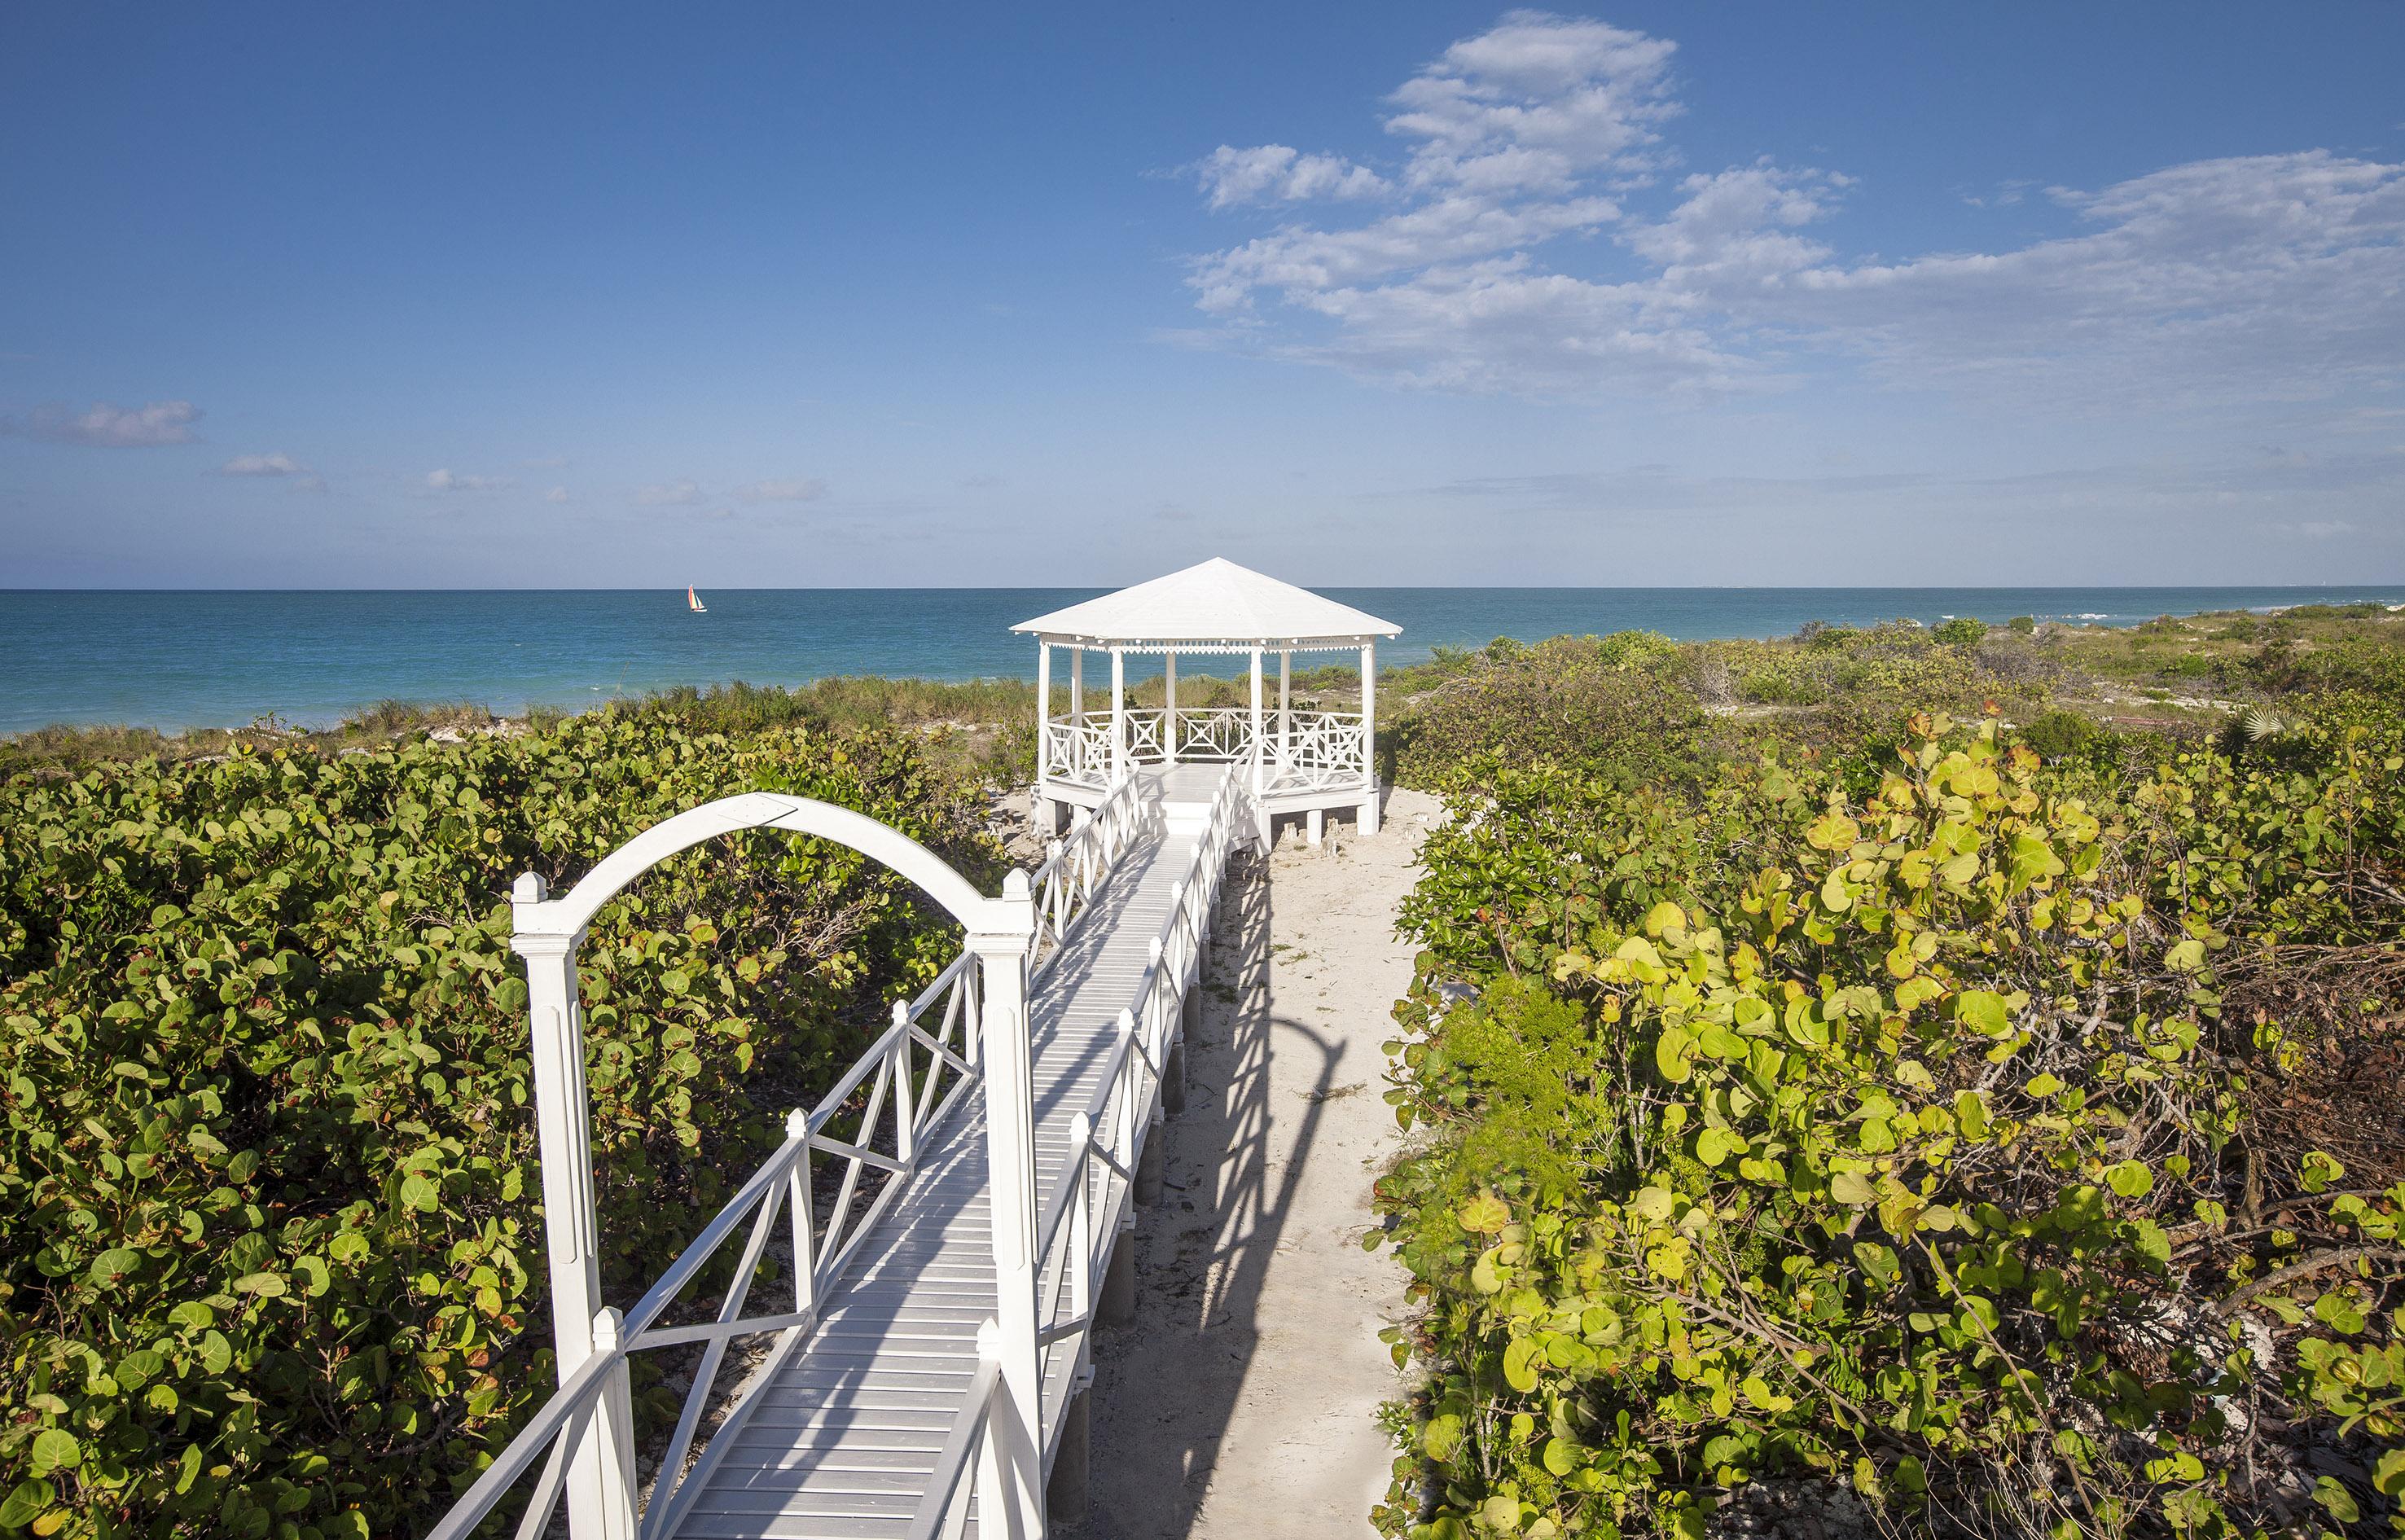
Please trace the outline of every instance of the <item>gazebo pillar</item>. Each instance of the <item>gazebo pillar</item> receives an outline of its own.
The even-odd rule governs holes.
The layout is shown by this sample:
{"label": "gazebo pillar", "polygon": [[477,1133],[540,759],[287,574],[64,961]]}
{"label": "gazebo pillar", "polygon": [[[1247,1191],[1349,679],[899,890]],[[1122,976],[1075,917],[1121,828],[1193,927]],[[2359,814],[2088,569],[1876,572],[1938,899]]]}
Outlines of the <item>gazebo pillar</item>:
{"label": "gazebo pillar", "polygon": [[1111,651],[1112,694],[1111,721],[1111,780],[1115,784],[1128,773],[1128,755],[1125,713],[1125,680],[1124,651],[1115,646]]}
{"label": "gazebo pillar", "polygon": [[1375,687],[1375,647],[1373,642],[1364,642],[1361,651],[1361,745],[1364,768],[1362,796],[1357,825],[1360,833],[1372,835],[1378,832],[1380,817],[1376,765],[1374,754]]}
{"label": "gazebo pillar", "polygon": [[1084,714],[1082,700],[1083,691],[1082,679],[1084,647],[1081,643],[1071,647],[1071,661],[1069,707],[1070,718],[1073,723],[1082,726]]}
{"label": "gazebo pillar", "polygon": [[1050,773],[1049,708],[1052,645],[1048,639],[1039,636],[1037,694],[1037,725],[1035,805],[1031,811],[1048,834],[1053,832],[1056,821],[1054,808],[1045,791]]}
{"label": "gazebo pillar", "polygon": [[1282,764],[1289,760],[1291,752],[1291,725],[1290,681],[1292,649],[1281,649],[1279,655],[1278,717],[1278,736],[1279,757]]}
{"label": "gazebo pillar", "polygon": [[1162,745],[1165,765],[1174,766],[1177,762],[1176,653],[1172,650],[1164,654],[1165,704],[1162,735]]}
{"label": "gazebo pillar", "polygon": [[1250,651],[1250,738],[1254,758],[1253,790],[1257,797],[1262,790],[1261,761],[1259,750],[1264,747],[1263,733],[1263,650],[1257,644]]}

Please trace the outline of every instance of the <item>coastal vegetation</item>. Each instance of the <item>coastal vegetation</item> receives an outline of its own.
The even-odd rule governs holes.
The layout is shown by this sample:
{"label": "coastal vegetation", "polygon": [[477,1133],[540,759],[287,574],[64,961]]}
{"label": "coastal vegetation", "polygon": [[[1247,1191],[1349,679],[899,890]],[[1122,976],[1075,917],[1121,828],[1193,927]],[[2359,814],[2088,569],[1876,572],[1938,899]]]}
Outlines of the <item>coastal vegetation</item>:
{"label": "coastal vegetation", "polygon": [[1394,1536],[1742,1533],[1800,1514],[1805,1532],[2073,1535],[2388,1533],[2405,1491],[2405,1113],[2398,1096],[2405,1059],[2405,625],[2370,611],[2160,622],[2131,634],[1904,626],[1679,648],[1644,635],[1505,645],[1440,660],[1391,735],[1395,775],[1447,794],[1402,923],[1423,947],[1413,993],[1399,1005],[1390,1099],[1413,1142],[1379,1187],[1385,1242],[1408,1267],[1416,1313],[1390,1337],[1417,1389],[1389,1412],[1401,1449],[1379,1525]]}
{"label": "coastal vegetation", "polygon": [[[1381,1197],[1422,1310],[1395,1344],[1421,1387],[1391,1418],[1406,1447],[1380,1523],[1396,1534],[1695,1532],[1785,1479],[1835,1482],[1904,1528],[1962,1512],[1979,1533],[2371,1529],[2393,1513],[2405,1366],[2391,1311],[2399,1154],[2400,618],[2370,609],[2164,620],[2126,633],[2035,624],[1814,628],[1780,641],[1678,644],[1643,633],[1450,651],[1381,675],[1383,771],[1452,802],[1404,919],[1426,950],[1399,1040],[1393,1098],[1415,1141]],[[527,869],[560,884],[659,818],[737,789],[801,791],[895,823],[990,887],[1001,869],[990,801],[1033,768],[1032,685],[837,679],[793,690],[728,684],[505,721],[474,706],[378,705],[327,731],[53,729],[0,745],[0,1532],[75,1535],[376,1535],[417,1530],[517,1427],[551,1379],[519,968],[507,951],[509,881]],[[692,1233],[782,1124],[943,959],[944,934],[881,870],[808,839],[753,834],[676,859],[600,917],[584,956],[607,1280],[622,1296]],[[1359,679],[1342,665],[1295,675],[1300,703],[1348,705]],[[1241,705],[1244,681],[1194,676],[1181,703]]]}
{"label": "coastal vegetation", "polygon": [[[13,775],[0,789],[0,1529],[46,1535],[382,1536],[418,1529],[510,1435],[552,1382],[522,978],[509,949],[509,882],[526,869],[564,884],[639,829],[710,798],[751,788],[796,791],[856,807],[924,841],[982,881],[997,872],[978,780],[931,756],[921,734],[792,723],[708,732],[665,709],[597,713],[513,732],[384,746],[239,740],[209,757],[116,761]],[[932,977],[951,944],[888,873],[844,848],[763,833],[705,847],[668,863],[597,919],[583,959],[605,1281],[621,1294],[648,1281],[779,1137],[784,1110],[807,1102],[883,1023],[880,1002]]]}

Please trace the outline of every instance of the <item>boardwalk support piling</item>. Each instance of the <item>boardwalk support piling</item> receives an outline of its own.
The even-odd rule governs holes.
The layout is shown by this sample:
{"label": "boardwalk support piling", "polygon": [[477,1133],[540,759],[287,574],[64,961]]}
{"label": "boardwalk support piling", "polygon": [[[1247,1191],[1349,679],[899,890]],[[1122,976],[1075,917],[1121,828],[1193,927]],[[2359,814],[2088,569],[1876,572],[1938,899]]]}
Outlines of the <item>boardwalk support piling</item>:
{"label": "boardwalk support piling", "polygon": [[1048,1517],[1052,1525],[1065,1527],[1083,1525],[1089,1514],[1089,1490],[1090,1390],[1076,1391],[1063,1409],[1047,1491]]}
{"label": "boardwalk support piling", "polygon": [[[1162,1106],[1165,1113],[1171,1115],[1181,1114],[1186,1109],[1188,1100],[1185,1036],[1181,1035],[1169,1045],[1164,1068],[1161,1090]],[[1189,1005],[1194,997],[1188,996]]]}
{"label": "boardwalk support piling", "polygon": [[1095,1298],[1096,1319],[1101,1324],[1114,1326],[1130,1324],[1135,1317],[1135,1264],[1132,1228],[1131,1225],[1122,1227]]}

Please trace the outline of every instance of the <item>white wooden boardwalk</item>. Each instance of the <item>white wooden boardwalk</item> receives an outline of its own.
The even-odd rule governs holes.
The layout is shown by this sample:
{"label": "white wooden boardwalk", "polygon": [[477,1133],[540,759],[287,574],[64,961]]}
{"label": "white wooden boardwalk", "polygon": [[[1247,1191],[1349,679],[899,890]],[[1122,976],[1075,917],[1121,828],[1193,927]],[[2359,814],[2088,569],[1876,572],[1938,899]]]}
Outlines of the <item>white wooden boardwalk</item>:
{"label": "white wooden boardwalk", "polygon": [[[824,1315],[808,1351],[783,1357],[737,1428],[721,1432],[688,1482],[697,1487],[674,1533],[716,1540],[905,1536],[979,1368],[976,1334],[995,1302],[982,1100],[966,1099],[931,1133],[917,1182],[877,1226],[822,1307]],[[1030,998],[1038,1193],[1050,1192],[1073,1152],[1072,1117],[1096,1100],[1118,1034],[1118,1016],[1133,1003],[1149,964],[1149,941],[1162,931],[1223,765],[1148,769],[1141,800],[1159,805]],[[1043,1398],[1047,1469],[1085,1358],[1074,1337],[1048,1349]],[[1108,1171],[1100,1214],[1121,1212],[1125,1180]],[[1118,1224],[1102,1223],[1096,1239],[1104,1249],[1118,1242]]]}
{"label": "white wooden boardwalk", "polygon": [[[467,1540],[541,1463],[517,1534],[534,1540],[563,1498],[574,1540],[949,1538],[975,1532],[980,1511],[1007,1516],[992,1533],[1041,1536],[1056,1459],[1081,1490],[1092,1329],[1116,1296],[1132,1306],[1132,1259],[1119,1250],[1137,1193],[1158,1178],[1152,1127],[1180,1098],[1183,1033],[1229,849],[1259,824],[1242,767],[1207,763],[1141,770],[995,900],[979,894],[932,853],[854,812],[779,793],[748,793],[694,809],[639,835],[556,900],[532,877],[517,889],[514,947],[527,959],[560,1389],[433,1530],[429,1540]],[[809,1111],[790,1114],[785,1142],[631,1308],[599,1303],[574,949],[594,911],[660,861],[710,838],[754,827],[840,840],[882,860],[964,924],[964,950]],[[640,1491],[627,1363],[632,1352],[696,1345],[704,1351],[648,1502]],[[774,1334],[774,1346],[687,1468],[729,1342]],[[791,1309],[749,1304],[767,1239],[782,1224],[794,1236]],[[749,1232],[733,1281],[710,1322],[676,1304],[715,1253]],[[832,1156],[833,1195],[811,1181],[817,1155]]]}

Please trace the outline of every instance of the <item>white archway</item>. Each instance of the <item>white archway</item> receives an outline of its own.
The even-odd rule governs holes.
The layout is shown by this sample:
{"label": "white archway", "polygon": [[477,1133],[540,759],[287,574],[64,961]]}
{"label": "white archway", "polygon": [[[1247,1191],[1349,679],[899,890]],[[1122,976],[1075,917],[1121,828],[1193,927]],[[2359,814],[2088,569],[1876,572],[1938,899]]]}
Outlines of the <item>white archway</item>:
{"label": "white archway", "polygon": [[[557,1374],[563,1388],[595,1355],[618,1350],[618,1317],[601,1300],[589,1106],[575,955],[584,933],[599,908],[660,862],[713,838],[767,827],[832,840],[878,861],[918,887],[963,925],[979,973],[978,1071],[983,1084],[995,1264],[1001,1392],[1033,1428],[1039,1404],[1033,1102],[1026,1000],[1036,912],[1027,875],[1012,871],[1000,897],[986,897],[933,851],[895,829],[851,809],[796,795],[752,791],[721,799],[654,824],[606,857],[562,896],[554,899],[541,876],[527,873],[514,884],[513,951],[525,958]],[[633,1427],[623,1358],[576,1439],[565,1487],[574,1540],[637,1540]],[[1013,1449],[1011,1479],[1025,1505],[1040,1502],[1041,1477],[1034,1449]]]}

